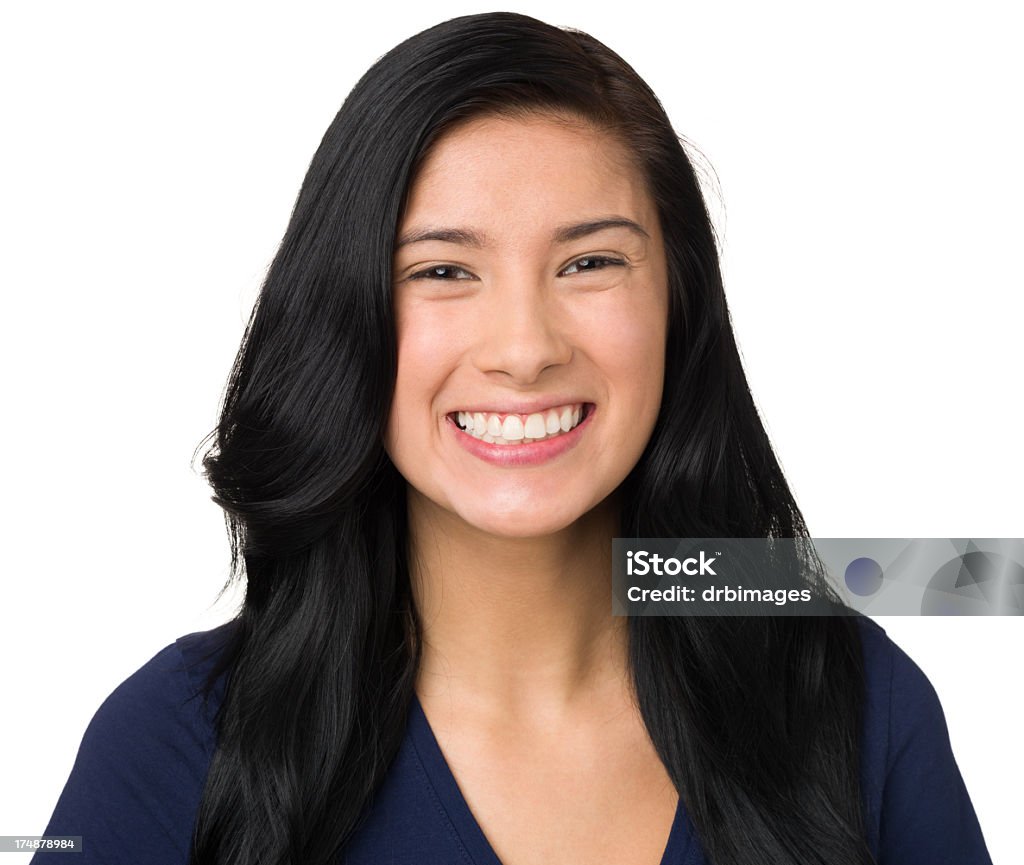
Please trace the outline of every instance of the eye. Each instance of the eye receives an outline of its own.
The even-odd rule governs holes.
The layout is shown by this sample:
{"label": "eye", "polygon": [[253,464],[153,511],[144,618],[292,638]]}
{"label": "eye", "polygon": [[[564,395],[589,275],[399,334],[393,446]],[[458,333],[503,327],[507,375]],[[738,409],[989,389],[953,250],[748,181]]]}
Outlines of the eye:
{"label": "eye", "polygon": [[407,278],[412,279],[429,279],[449,281],[471,279],[475,279],[475,277],[463,268],[453,265],[444,264],[432,266],[421,271],[412,274]]}
{"label": "eye", "polygon": [[559,275],[568,275],[591,272],[614,266],[621,266],[625,264],[623,260],[605,256],[590,255],[577,259],[561,271]]}

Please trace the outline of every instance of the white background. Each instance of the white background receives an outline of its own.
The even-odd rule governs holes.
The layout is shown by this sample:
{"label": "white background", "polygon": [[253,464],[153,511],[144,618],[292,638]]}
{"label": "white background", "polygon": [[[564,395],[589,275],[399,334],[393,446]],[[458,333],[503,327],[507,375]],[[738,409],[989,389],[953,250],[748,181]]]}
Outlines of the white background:
{"label": "white background", "polygon": [[[3,732],[0,834],[42,833],[93,711],[115,686],[174,638],[230,618],[233,602],[212,603],[227,573],[228,549],[221,518],[190,458],[215,421],[221,392],[248,313],[319,139],[358,76],[397,41],[437,21],[487,6],[439,2],[401,11],[386,3],[346,13],[341,4],[105,4],[9,5],[0,25],[2,300],[0,346],[5,396],[2,597]],[[729,302],[752,390],[813,534],[823,537],[1013,537],[1022,535],[1021,378],[1022,263],[1021,54],[1011,4],[862,3],[674,4],[668,14],[640,1],[599,8],[584,2],[510,3],[547,21],[588,30],[630,61],[659,94],[678,130],[697,145],[717,174],[721,194],[712,205],[721,231]],[[881,623],[931,677],[945,706],[953,744],[996,863],[1020,861],[1022,620],[882,619]]]}

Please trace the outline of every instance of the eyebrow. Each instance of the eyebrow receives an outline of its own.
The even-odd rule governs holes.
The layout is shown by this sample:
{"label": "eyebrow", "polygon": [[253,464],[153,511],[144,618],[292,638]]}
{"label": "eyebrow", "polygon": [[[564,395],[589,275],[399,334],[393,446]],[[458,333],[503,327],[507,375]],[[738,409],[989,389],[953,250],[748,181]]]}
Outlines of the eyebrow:
{"label": "eyebrow", "polygon": [[644,238],[649,240],[649,234],[638,222],[622,217],[608,217],[560,227],[555,233],[554,240],[559,243],[570,242],[600,231],[612,228],[626,228]]}
{"label": "eyebrow", "polygon": [[[399,237],[395,245],[395,250],[410,244],[425,241],[441,241],[476,248],[487,246],[488,240],[485,235],[468,228],[425,228],[405,233]],[[639,223],[624,217],[614,216],[561,226],[552,234],[555,243],[565,243],[580,239],[591,234],[611,228],[625,228],[646,239],[651,236]]]}
{"label": "eyebrow", "polygon": [[486,238],[481,234],[470,229],[456,228],[426,228],[401,235],[395,245],[396,250],[406,245],[429,240],[440,241],[478,248],[486,246]]}

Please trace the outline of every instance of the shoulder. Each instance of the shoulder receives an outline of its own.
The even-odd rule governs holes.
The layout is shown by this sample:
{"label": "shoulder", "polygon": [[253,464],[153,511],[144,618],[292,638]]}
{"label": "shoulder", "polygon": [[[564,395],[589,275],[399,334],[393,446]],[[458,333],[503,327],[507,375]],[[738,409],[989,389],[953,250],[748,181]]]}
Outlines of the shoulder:
{"label": "shoulder", "polygon": [[914,738],[914,730],[919,729],[929,739],[947,737],[944,714],[936,691],[923,671],[887,634],[883,627],[868,617],[859,617],[865,677],[865,698],[862,746],[863,780],[870,810],[879,811],[885,784],[899,754]]}
{"label": "shoulder", "polygon": [[933,685],[915,661],[889,637],[884,628],[870,618],[860,616],[859,620],[865,671],[865,682],[869,708],[874,710],[875,720],[885,721],[885,730],[872,731],[896,737],[906,732],[906,727],[924,722],[945,724],[939,698]]}
{"label": "shoulder", "polygon": [[216,628],[183,636],[163,648],[113,690],[95,713],[86,734],[97,745],[113,737],[122,751],[126,743],[141,739],[150,747],[162,740],[192,744],[211,756],[215,745],[213,716],[223,694],[224,677],[217,682],[210,701],[204,701],[203,687],[207,674],[213,669],[235,628],[234,621]]}
{"label": "shoulder", "polygon": [[903,750],[922,736],[932,739],[935,745],[948,745],[948,734],[941,702],[934,686],[916,662],[890,638],[882,626],[866,617],[859,618],[865,674],[865,745],[874,747],[874,756],[879,758],[878,767],[888,772],[898,761]]}
{"label": "shoulder", "polygon": [[869,839],[881,865],[898,862],[904,865],[951,863],[990,863],[973,807],[952,751],[944,713],[937,691],[916,662],[888,636],[882,627],[867,617],[859,619],[865,674],[865,704],[862,745],[862,779]]}
{"label": "shoulder", "polygon": [[[118,685],[98,707],[85,731],[75,761],[45,834],[82,835],[85,855],[79,865],[95,862],[186,862],[192,827],[216,743],[214,718],[224,686],[223,676],[217,680],[209,701],[204,698],[203,685],[235,630],[234,622],[211,630],[188,634],[167,645]],[[47,861],[39,854],[32,863]]]}

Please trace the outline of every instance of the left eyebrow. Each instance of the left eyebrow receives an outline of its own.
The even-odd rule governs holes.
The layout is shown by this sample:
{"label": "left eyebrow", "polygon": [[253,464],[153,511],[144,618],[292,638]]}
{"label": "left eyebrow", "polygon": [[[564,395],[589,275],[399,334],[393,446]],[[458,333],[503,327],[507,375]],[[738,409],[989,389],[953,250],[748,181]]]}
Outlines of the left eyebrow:
{"label": "left eyebrow", "polygon": [[554,237],[555,243],[563,243],[570,242],[609,228],[626,228],[646,239],[651,239],[648,233],[639,223],[624,217],[615,216],[563,226],[556,230]]}

